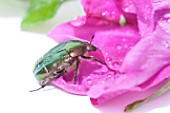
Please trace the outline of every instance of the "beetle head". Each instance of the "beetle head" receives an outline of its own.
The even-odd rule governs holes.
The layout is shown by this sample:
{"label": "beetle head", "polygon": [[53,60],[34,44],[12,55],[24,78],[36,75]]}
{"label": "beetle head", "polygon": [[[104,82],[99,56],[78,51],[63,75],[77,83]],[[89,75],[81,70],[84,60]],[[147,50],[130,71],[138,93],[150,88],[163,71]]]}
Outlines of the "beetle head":
{"label": "beetle head", "polygon": [[90,43],[86,42],[88,43],[86,43],[87,51],[96,51],[97,49],[97,47],[93,45],[92,44],[92,40],[94,39],[94,35],[93,35],[90,41]]}
{"label": "beetle head", "polygon": [[87,42],[86,44],[87,50],[88,51],[96,51],[97,49],[97,47],[93,45],[92,44]]}

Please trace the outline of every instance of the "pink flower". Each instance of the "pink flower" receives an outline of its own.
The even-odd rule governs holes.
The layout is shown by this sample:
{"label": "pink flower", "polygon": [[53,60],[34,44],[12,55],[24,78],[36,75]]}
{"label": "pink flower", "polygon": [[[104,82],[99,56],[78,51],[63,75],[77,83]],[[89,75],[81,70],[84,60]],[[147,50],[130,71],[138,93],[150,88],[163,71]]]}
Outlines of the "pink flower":
{"label": "pink flower", "polygon": [[[72,83],[73,71],[69,73],[65,76],[55,80],[51,83],[56,86],[70,93],[82,95],[88,95],[91,99],[92,104],[99,104],[116,96],[129,91],[143,91],[152,87],[164,80],[170,77],[170,65],[170,10],[170,0],[157,1],[159,0],[104,0],[106,1],[98,0],[82,0],[82,4],[85,10],[86,16],[78,18],[69,22],[55,26],[49,34],[49,36],[57,42],[61,43],[60,42],[72,39],[85,40],[89,41],[94,34],[95,37],[92,43],[102,50],[102,55],[100,52],[88,53],[107,63],[107,66],[98,63],[93,61],[85,61],[84,59],[80,65],[79,73],[77,77],[77,84],[75,85]],[[114,70],[118,70],[123,73],[115,73]]]}

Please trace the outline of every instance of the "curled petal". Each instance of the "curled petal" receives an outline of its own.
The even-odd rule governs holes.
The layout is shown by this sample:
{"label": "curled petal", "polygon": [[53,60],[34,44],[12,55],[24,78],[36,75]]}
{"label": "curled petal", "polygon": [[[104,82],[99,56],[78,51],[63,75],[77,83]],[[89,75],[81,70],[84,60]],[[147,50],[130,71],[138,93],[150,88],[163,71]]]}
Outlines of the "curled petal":
{"label": "curled petal", "polygon": [[[119,79],[113,80],[115,81],[108,80],[106,84],[102,85],[100,84],[96,84],[92,86],[88,92],[88,94],[92,99],[93,97],[93,102],[98,103],[98,104],[103,102],[118,95],[130,90],[134,90],[141,91],[145,90],[159,83],[163,80],[169,77],[170,77],[169,73],[167,66],[169,66],[170,62],[170,53],[169,49],[165,46],[165,42],[170,41],[169,39],[169,35],[161,29],[157,27],[157,29],[153,34],[151,37],[147,37],[143,39],[135,46],[133,48],[126,56],[122,65],[121,70],[126,74],[119,75]],[[162,71],[162,73],[158,72]],[[164,70],[164,71],[161,70],[165,69]]]}
{"label": "curled petal", "polygon": [[82,4],[84,8],[86,15],[87,18],[98,18],[102,20],[105,20],[111,22],[115,24],[118,24],[120,21],[122,17],[126,20],[124,24],[128,23],[132,24],[136,24],[137,20],[136,22],[136,16],[133,14],[129,12],[124,12],[124,10],[122,9],[120,1],[112,0],[103,1],[101,0],[82,0]]}
{"label": "curled petal", "polygon": [[138,20],[138,25],[141,35],[144,37],[151,33],[152,33],[152,32],[154,29],[154,22],[153,17],[154,13],[153,9],[152,2],[151,0],[131,0],[133,3],[136,9],[136,12]]}

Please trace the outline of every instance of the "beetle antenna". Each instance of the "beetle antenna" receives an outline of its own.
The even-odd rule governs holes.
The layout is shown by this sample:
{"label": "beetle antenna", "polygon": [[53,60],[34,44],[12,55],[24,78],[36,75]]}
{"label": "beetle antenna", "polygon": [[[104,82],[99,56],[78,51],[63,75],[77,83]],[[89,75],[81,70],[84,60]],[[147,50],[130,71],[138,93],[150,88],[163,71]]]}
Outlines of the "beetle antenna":
{"label": "beetle antenna", "polygon": [[91,45],[93,38],[94,40],[94,35],[91,37],[90,44]]}
{"label": "beetle antenna", "polygon": [[41,87],[34,90],[28,91],[30,92],[34,92],[44,88],[45,86],[46,85],[42,85]]}

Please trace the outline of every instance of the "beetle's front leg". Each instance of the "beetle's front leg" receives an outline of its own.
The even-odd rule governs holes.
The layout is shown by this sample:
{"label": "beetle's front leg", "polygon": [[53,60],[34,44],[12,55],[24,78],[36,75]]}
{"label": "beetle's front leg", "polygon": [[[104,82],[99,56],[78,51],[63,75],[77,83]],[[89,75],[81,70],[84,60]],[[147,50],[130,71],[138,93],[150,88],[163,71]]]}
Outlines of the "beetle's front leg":
{"label": "beetle's front leg", "polygon": [[78,70],[80,62],[80,60],[77,60],[76,65],[76,67],[74,73],[73,80],[73,84],[76,84],[76,81]]}
{"label": "beetle's front leg", "polygon": [[108,66],[107,65],[105,62],[103,62],[96,58],[92,56],[80,56],[83,58],[87,60],[93,60],[98,62],[102,64],[107,66],[110,70],[114,71],[114,73],[124,74],[122,73],[124,72],[120,72],[119,70],[114,70],[112,69]]}
{"label": "beetle's front leg", "polygon": [[103,62],[96,58],[92,56],[80,56],[84,59],[89,60],[93,60],[98,62],[104,65],[105,65],[107,64]]}

